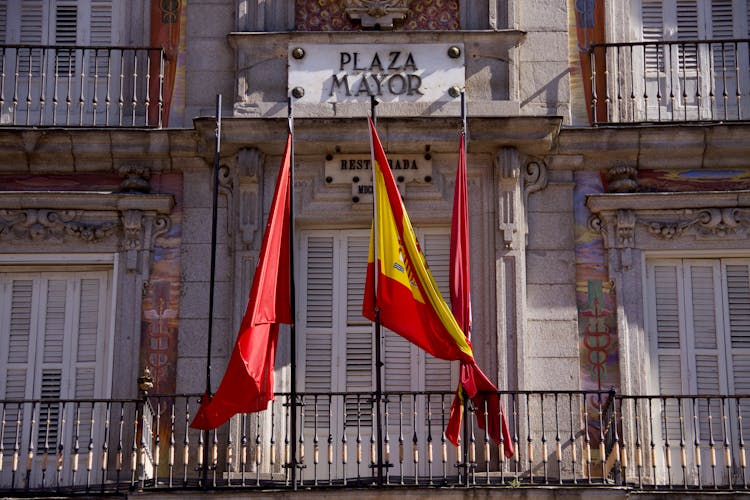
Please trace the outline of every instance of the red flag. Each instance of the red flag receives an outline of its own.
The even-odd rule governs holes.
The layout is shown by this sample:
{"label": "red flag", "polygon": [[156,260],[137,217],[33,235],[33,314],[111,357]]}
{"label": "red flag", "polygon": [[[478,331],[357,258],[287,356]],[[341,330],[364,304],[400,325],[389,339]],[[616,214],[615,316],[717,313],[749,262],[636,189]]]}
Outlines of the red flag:
{"label": "red flag", "polygon": [[[468,218],[468,203],[466,173],[465,134],[462,130],[459,147],[459,158],[455,183],[450,246],[450,295],[453,313],[459,325],[470,341],[471,334],[470,266]],[[460,368],[460,382],[451,409],[446,436],[453,444],[457,443],[460,431],[464,400],[464,391],[474,404],[478,412],[478,423],[481,428],[485,428],[492,439],[499,445],[502,441],[505,457],[511,457],[514,451],[505,413],[497,394],[497,389],[474,362],[470,363],[462,361]]]}
{"label": "red flag", "polygon": [[210,399],[205,397],[190,426],[199,429],[213,429],[224,423],[235,414],[266,410],[269,401],[273,400],[274,368],[275,354],[280,323],[291,324],[289,237],[290,203],[291,135],[289,133],[278,177],[258,262],[255,272],[248,303],[228,366],[216,394]]}

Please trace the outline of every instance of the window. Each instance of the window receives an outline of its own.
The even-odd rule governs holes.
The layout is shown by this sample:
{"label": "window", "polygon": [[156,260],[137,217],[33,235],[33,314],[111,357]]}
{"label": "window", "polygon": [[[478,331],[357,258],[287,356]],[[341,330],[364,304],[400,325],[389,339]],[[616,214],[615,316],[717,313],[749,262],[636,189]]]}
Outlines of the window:
{"label": "window", "polygon": [[[664,395],[685,395],[712,396],[750,393],[750,259],[677,259],[651,261],[647,267],[649,302],[654,304],[649,319],[652,370],[656,374],[652,379],[654,391]],[[739,433],[740,423],[735,416],[742,415],[744,421],[750,417],[750,408],[737,408],[738,400],[702,397],[693,399],[666,399],[660,419],[662,438],[677,443],[682,435],[688,436],[687,443],[700,442],[708,454],[710,440],[721,445],[726,437]],[[750,439],[750,429],[746,424],[741,431],[745,440]],[[707,465],[712,462],[707,454],[702,461]],[[736,437],[727,442],[740,442]],[[721,470],[726,471],[725,464],[721,464]],[[733,449],[732,456],[738,456]]]}
{"label": "window", "polygon": [[[305,399],[305,421],[306,433],[341,436],[345,431],[353,443],[356,435],[369,440],[374,418],[369,395],[375,391],[375,353],[373,325],[361,313],[369,244],[369,230],[306,231],[302,239],[300,304],[302,353],[303,359],[297,364],[301,369],[301,390],[308,393],[344,392],[362,394],[346,396],[345,401],[329,401],[326,397]],[[383,382],[385,391],[454,391],[457,380],[457,367],[452,367],[449,362],[431,357],[398,335],[384,329],[382,342]],[[392,438],[400,433],[410,437],[416,424],[418,433],[424,437],[427,423],[427,398],[423,396],[400,398],[395,394],[388,402],[389,415],[388,428]],[[418,236],[441,291],[447,293],[449,261],[449,238],[446,230],[420,230]],[[441,408],[447,413],[453,397],[441,401],[440,397],[431,396],[429,401],[432,414],[430,423],[433,436],[442,434]],[[346,419],[333,418],[333,425],[343,420],[347,429],[329,428],[329,415],[342,416],[345,410]]]}
{"label": "window", "polygon": [[[111,341],[107,315],[111,298],[111,273],[107,271],[46,272],[0,272],[0,317],[8,319],[0,323],[0,399],[9,400],[49,399],[40,403],[6,403],[3,408],[2,446],[5,450],[26,449],[31,445],[38,451],[63,449],[69,454],[75,438],[87,442],[91,433],[101,432],[101,426],[92,426],[92,404],[59,404],[55,400],[70,399],[89,399],[106,397],[110,392],[111,366],[109,352]],[[2,474],[10,469],[4,463]],[[6,452],[4,460],[11,459]]]}
{"label": "window", "polygon": [[746,0],[641,0],[641,38],[645,43],[643,64],[646,72],[646,85],[645,94],[648,98],[649,113],[650,117],[663,116],[658,113],[682,113],[681,117],[707,119],[738,118],[740,100],[738,96],[746,88],[748,43],[735,40],[748,38],[748,5]]}
{"label": "window", "polygon": [[[33,124],[40,113],[56,114],[54,124],[70,124],[64,116],[81,113],[87,114],[101,112],[107,93],[107,78],[118,77],[122,70],[122,53],[104,48],[123,43],[122,29],[118,21],[123,19],[122,10],[125,3],[112,0],[0,0],[0,30],[5,44],[12,45],[2,50],[2,68],[8,77],[18,74],[12,85],[7,85],[4,97],[6,122],[13,113],[32,114],[24,124]],[[93,109],[91,101],[96,97],[100,109]],[[81,103],[85,103],[86,109],[80,108]],[[82,47],[100,47],[86,49]]]}

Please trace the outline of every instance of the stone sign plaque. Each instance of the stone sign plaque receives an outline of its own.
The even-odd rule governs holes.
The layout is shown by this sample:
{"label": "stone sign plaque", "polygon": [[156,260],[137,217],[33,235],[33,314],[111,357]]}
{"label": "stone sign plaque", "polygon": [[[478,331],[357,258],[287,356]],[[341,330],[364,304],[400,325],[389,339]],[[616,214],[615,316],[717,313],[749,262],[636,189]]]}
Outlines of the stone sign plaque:
{"label": "stone sign plaque", "polygon": [[[371,159],[370,155],[345,155],[333,155],[325,163],[325,179],[327,184],[351,184],[352,190],[352,199],[358,201],[367,198],[371,199],[372,191],[372,178]],[[406,183],[416,182],[421,183],[430,183],[432,178],[432,160],[424,155],[409,154],[405,155],[391,154],[389,158],[390,167],[402,196],[406,196]]]}
{"label": "stone sign plaque", "polygon": [[457,96],[449,93],[451,88],[463,89],[465,80],[464,49],[462,44],[426,43],[385,45],[377,44],[289,44],[289,64],[288,81],[289,89],[298,101],[304,103],[327,103],[368,102],[372,95],[384,102],[430,102],[454,100]]}

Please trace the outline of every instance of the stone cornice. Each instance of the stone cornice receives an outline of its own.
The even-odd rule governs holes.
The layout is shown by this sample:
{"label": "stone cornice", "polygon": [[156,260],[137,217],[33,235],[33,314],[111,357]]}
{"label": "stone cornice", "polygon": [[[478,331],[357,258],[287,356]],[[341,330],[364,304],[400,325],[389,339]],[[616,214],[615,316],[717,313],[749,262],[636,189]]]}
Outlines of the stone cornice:
{"label": "stone cornice", "polygon": [[624,193],[587,195],[586,200],[586,206],[594,213],[619,210],[651,211],[739,207],[750,207],[750,190],[740,191],[714,191],[692,192],[646,193]]}
{"label": "stone cornice", "polygon": [[730,124],[676,124],[633,127],[605,127],[563,128],[553,150],[547,158],[548,165],[555,169],[602,170],[617,165],[628,165],[643,169],[748,168],[750,155],[750,123]]}
{"label": "stone cornice", "polygon": [[59,191],[27,192],[5,191],[0,193],[0,209],[5,210],[33,209],[68,210],[99,211],[116,211],[137,210],[162,214],[169,214],[174,206],[174,199],[172,195],[154,194],[139,194]]}
{"label": "stone cornice", "polygon": [[[469,153],[481,153],[496,154],[501,147],[516,147],[521,153],[533,156],[544,156],[554,147],[562,122],[561,117],[481,117],[468,119],[469,139]],[[381,140],[389,151],[397,151],[403,153],[423,153],[428,144],[431,152],[455,154],[460,126],[460,117],[452,117],[384,117],[378,119],[378,132]],[[348,153],[368,153],[370,148],[365,114],[360,118],[295,118],[295,153],[299,155],[331,153],[337,145]],[[247,147],[254,147],[266,154],[281,154],[287,129],[287,119],[253,117],[222,119],[222,156],[230,156]],[[215,135],[215,120],[211,118],[202,118],[195,121],[195,125],[201,136],[203,156],[213,155],[213,146]]]}

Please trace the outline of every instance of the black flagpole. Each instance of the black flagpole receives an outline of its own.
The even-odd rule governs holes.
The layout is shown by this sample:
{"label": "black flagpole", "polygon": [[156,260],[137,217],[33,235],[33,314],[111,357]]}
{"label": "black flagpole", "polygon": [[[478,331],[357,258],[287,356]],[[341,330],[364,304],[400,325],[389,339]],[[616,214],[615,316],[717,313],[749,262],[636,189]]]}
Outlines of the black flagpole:
{"label": "black flagpole", "polygon": [[[374,279],[376,303],[375,310],[375,316],[376,388],[375,400],[376,410],[377,442],[377,464],[373,464],[377,469],[377,481],[379,486],[383,485],[384,481],[383,466],[383,439],[382,416],[381,401],[382,403],[382,371],[383,365],[381,351],[381,338],[382,334],[381,329],[379,309],[377,306],[377,293],[378,259],[377,251],[378,245],[377,218],[377,210],[375,166],[375,161],[372,140],[372,134],[370,134],[371,146],[371,158],[373,190],[374,224],[375,227],[373,233],[375,238],[374,247]],[[375,96],[371,96],[371,113],[373,125],[377,125],[376,111],[376,107],[378,103]],[[388,168],[386,165],[382,168]]]}
{"label": "black flagpole", "polygon": [[[204,398],[211,398],[211,361],[213,326],[215,276],[216,262],[218,203],[218,192],[221,136],[221,106],[222,98],[221,94],[217,94],[216,101],[216,115],[215,148],[214,154],[212,194],[212,227],[210,262],[209,293],[207,347],[206,381]],[[209,448],[208,442],[209,430],[202,432],[204,441],[203,466],[203,486],[207,488]]]}
{"label": "black flagpole", "polygon": [[290,453],[291,457],[291,479],[293,490],[297,490],[297,438],[298,434],[297,427],[297,398],[296,333],[295,323],[296,317],[294,266],[295,229],[294,224],[294,134],[292,104],[292,98],[288,97],[288,132],[291,136],[289,194],[289,231],[290,243],[289,247],[290,259],[290,305],[291,313],[290,338],[291,345],[290,350],[290,389],[291,407],[290,411],[291,445]]}

